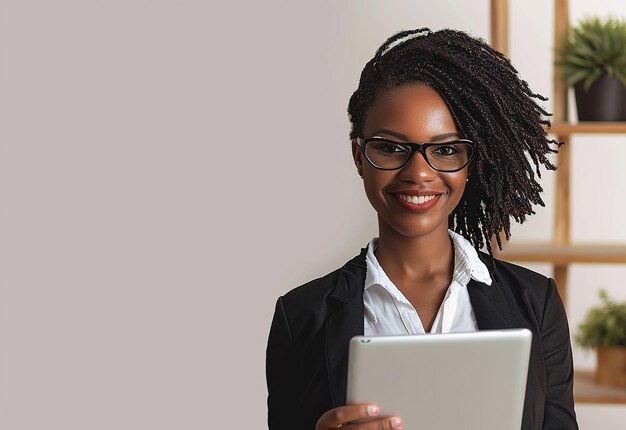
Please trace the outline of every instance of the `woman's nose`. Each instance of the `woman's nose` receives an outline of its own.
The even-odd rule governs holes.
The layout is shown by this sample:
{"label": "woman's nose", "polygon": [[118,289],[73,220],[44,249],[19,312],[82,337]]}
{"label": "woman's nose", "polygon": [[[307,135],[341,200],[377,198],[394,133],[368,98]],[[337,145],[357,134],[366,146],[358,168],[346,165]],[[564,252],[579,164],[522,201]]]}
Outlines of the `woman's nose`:
{"label": "woman's nose", "polygon": [[405,166],[404,165],[400,172],[400,179],[415,182],[421,182],[433,180],[436,177],[437,173],[427,162],[423,154],[418,152],[412,155],[412,156]]}

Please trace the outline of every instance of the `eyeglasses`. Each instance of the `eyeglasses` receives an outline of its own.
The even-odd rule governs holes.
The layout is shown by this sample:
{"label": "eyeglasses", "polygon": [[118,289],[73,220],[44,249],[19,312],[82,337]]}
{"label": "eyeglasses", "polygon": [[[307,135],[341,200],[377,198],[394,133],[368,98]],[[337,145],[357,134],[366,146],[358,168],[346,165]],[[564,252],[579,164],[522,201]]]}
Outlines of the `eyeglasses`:
{"label": "eyeglasses", "polygon": [[357,137],[357,142],[369,163],[374,167],[381,170],[397,170],[406,165],[416,152],[420,152],[430,167],[437,171],[444,172],[455,172],[461,170],[471,162],[475,152],[474,143],[466,139],[461,139],[440,143],[400,143],[377,137],[363,139]]}

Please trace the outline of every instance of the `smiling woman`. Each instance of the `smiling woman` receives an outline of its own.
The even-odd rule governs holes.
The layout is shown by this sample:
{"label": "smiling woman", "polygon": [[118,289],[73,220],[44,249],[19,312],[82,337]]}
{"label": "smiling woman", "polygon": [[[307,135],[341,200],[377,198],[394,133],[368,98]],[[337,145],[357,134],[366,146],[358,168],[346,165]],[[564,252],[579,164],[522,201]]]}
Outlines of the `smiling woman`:
{"label": "smiling woman", "polygon": [[[534,332],[522,424],[522,429],[577,429],[572,396],[572,358],[566,316],[553,280],[520,267],[493,259],[490,239],[502,230],[509,239],[511,218],[521,223],[532,212],[532,204],[542,204],[539,167],[554,168],[547,158],[559,145],[544,132],[547,114],[533,100],[541,97],[533,93],[504,56],[482,42],[459,31],[422,29],[398,33],[385,42],[365,67],[349,105],[353,158],[369,201],[378,214],[379,234],[359,254],[338,270],[295,289],[278,299],[267,348],[267,370],[269,421],[270,429],[402,429],[402,417],[378,417],[380,410],[375,404],[345,405],[348,341],[355,335],[390,335],[461,332],[489,329],[526,328]],[[365,424],[358,420],[375,417]]]}

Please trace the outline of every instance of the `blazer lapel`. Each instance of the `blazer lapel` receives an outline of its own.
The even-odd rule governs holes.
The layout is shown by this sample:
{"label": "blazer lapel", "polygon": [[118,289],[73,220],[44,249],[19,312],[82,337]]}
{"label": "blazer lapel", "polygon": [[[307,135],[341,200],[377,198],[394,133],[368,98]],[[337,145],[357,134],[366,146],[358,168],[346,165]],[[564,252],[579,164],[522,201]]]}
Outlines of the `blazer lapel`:
{"label": "blazer lapel", "polygon": [[360,254],[345,265],[339,275],[335,288],[328,299],[330,308],[335,309],[326,320],[326,360],[333,407],[346,405],[347,371],[349,343],[351,338],[364,333],[364,315],[363,292],[366,271],[365,256],[368,248],[364,248]]}
{"label": "blazer lapel", "polygon": [[484,284],[473,279],[468,283],[468,291],[479,331],[480,330],[499,329],[514,328],[506,303],[503,293],[501,284],[492,276],[493,281],[491,285]]}
{"label": "blazer lapel", "polygon": [[513,320],[511,316],[511,310],[504,295],[503,286],[499,281],[499,277],[494,267],[490,256],[484,253],[479,251],[478,256],[487,267],[491,267],[490,274],[493,283],[489,285],[471,279],[468,285],[468,291],[479,331],[480,330],[515,328]]}

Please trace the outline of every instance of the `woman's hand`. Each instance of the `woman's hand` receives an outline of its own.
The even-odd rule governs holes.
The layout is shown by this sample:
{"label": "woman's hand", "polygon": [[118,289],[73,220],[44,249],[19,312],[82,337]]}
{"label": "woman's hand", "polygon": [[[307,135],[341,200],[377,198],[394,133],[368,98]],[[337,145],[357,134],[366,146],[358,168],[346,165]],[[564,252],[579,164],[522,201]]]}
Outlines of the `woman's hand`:
{"label": "woman's hand", "polygon": [[[402,420],[397,416],[375,418],[380,412],[380,408],[374,405],[368,404],[361,404],[338,407],[330,410],[323,414],[317,422],[316,426],[316,430],[348,429],[353,430],[402,430]],[[353,423],[359,420],[367,420],[367,422]]]}

